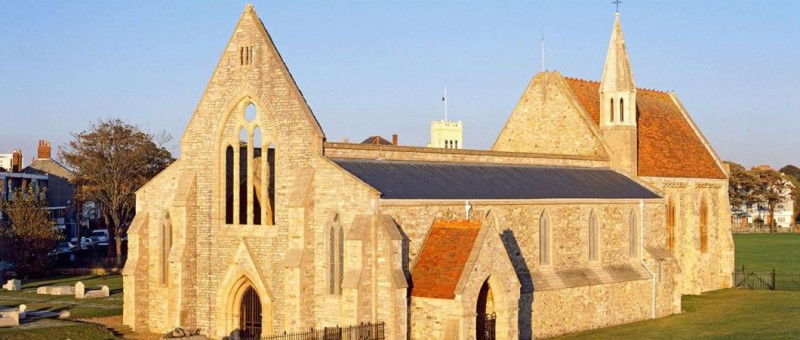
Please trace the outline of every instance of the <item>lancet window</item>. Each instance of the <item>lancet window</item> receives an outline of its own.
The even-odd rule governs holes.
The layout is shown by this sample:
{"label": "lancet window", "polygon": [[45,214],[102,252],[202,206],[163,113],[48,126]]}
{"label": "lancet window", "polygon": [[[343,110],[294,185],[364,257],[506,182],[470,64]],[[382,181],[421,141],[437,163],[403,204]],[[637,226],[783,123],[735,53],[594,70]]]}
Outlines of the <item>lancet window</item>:
{"label": "lancet window", "polygon": [[599,229],[597,219],[594,211],[592,211],[589,218],[589,261],[597,261],[599,258]]}
{"label": "lancet window", "polygon": [[547,213],[543,212],[540,218],[539,229],[539,246],[540,250],[539,263],[542,265],[546,265],[550,264],[551,258],[551,232],[549,220]]}
{"label": "lancet window", "polygon": [[637,219],[636,218],[636,214],[634,210],[631,210],[629,217],[629,256],[634,257],[638,255],[638,242],[639,236]]}
{"label": "lancet window", "polygon": [[670,252],[675,250],[675,204],[671,199],[667,206],[667,245]]}
{"label": "lancet window", "polygon": [[700,207],[700,246],[702,254],[708,252],[708,207],[705,199],[702,199]]}
{"label": "lancet window", "polygon": [[168,285],[169,267],[169,255],[172,244],[172,225],[168,212],[165,216],[164,221],[162,221],[159,236],[160,241],[159,250],[160,281],[162,285]]}
{"label": "lancet window", "polygon": [[342,291],[344,259],[344,231],[338,220],[340,215],[336,214],[334,217],[327,230],[328,234],[328,276],[329,294],[334,295],[340,295]]}

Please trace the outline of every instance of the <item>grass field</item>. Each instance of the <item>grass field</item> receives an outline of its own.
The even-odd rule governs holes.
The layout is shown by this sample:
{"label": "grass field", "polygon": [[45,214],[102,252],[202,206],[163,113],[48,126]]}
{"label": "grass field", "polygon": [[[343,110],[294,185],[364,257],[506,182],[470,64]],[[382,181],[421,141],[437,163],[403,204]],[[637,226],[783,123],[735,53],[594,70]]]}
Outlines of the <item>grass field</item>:
{"label": "grass field", "polygon": [[682,302],[683,313],[658,319],[645,321],[564,336],[557,339],[699,339],[800,339],[800,323],[797,319],[800,315],[800,292],[730,289],[706,293],[699,296],[684,296]]}
{"label": "grass field", "polygon": [[800,275],[800,234],[733,234],[736,249],[735,256],[736,267],[740,269],[743,265],[746,271],[766,272],[775,269],[778,274],[784,273],[795,275]]}
{"label": "grass field", "polygon": [[[103,277],[92,275],[84,276],[58,277],[39,280],[23,281],[22,291],[0,291],[0,306],[9,307],[14,307],[25,303],[30,311],[57,311],[68,310],[71,318],[86,318],[121,315],[122,311],[122,280],[120,275],[111,275]],[[36,294],[36,288],[49,285],[67,285],[72,286],[79,281],[83,282],[87,289],[97,289],[101,285],[109,285],[110,297],[93,299],[76,299],[72,296],[62,296],[40,295]]]}
{"label": "grass field", "polygon": [[[727,289],[707,293],[697,296],[683,296],[682,301],[683,313],[654,320],[650,320],[563,336],[557,339],[698,339],[800,339],[800,292],[736,289]],[[736,248],[735,259],[737,268],[744,266],[746,271],[765,272],[776,270],[779,289],[781,280],[800,276],[800,234],[734,234],[734,240]]]}
{"label": "grass field", "polygon": [[[111,275],[103,277],[92,275],[84,276],[58,277],[23,282],[22,291],[0,291],[0,306],[7,307],[16,307],[20,304],[25,304],[29,311],[47,311],[54,312],[69,311],[71,320],[111,316],[122,314],[122,280],[120,275]],[[89,323],[54,320],[39,320],[31,323],[23,323],[20,327],[0,329],[0,339],[85,339],[89,340],[100,339],[116,339],[113,333],[103,327]],[[83,299],[76,299],[72,296],[60,296],[40,295],[36,294],[36,287],[51,285],[68,285],[72,286],[79,281],[83,282],[88,289],[97,289],[101,285],[109,286],[110,294],[109,298]]]}

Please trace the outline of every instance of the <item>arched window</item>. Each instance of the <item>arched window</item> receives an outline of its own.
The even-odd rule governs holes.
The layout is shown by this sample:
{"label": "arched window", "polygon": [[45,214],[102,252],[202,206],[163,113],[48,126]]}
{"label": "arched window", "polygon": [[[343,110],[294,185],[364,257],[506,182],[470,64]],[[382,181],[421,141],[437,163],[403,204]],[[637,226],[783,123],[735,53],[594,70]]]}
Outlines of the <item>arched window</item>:
{"label": "arched window", "polygon": [[629,255],[632,257],[636,257],[638,254],[638,242],[639,236],[638,229],[638,225],[635,211],[632,209],[629,215]]}
{"label": "arched window", "polygon": [[329,294],[335,294],[336,292],[335,278],[336,274],[336,248],[336,235],[334,225],[329,228],[329,260],[328,264],[329,284]]}
{"label": "arched window", "polygon": [[667,243],[668,249],[673,253],[675,249],[675,205],[672,199],[668,201],[666,215],[667,213]]}
{"label": "arched window", "polygon": [[599,258],[599,230],[596,216],[593,210],[589,218],[589,261],[597,261]]}
{"label": "arched window", "polygon": [[458,140],[455,140],[454,143],[455,143],[454,146],[455,149],[458,149]]}
{"label": "arched window", "polygon": [[[229,118],[231,122],[227,123],[222,138],[223,147],[222,162],[224,176],[220,183],[224,192],[223,208],[224,223],[230,225],[274,225],[274,177],[275,155],[272,145],[268,139],[270,133],[262,131],[263,117],[252,102],[246,101],[239,104]],[[265,145],[270,145],[270,149],[265,150]]]}
{"label": "arched window", "polygon": [[610,99],[609,120],[610,122],[614,122],[614,113],[615,115],[614,108],[614,98]]}
{"label": "arched window", "polygon": [[624,122],[624,103],[623,99],[620,99],[620,122]]}
{"label": "arched window", "polygon": [[165,219],[161,226],[160,236],[161,242],[159,249],[160,265],[160,274],[161,284],[164,285],[168,284],[169,268],[169,252],[171,248],[172,244],[172,224],[167,213]]}
{"label": "arched window", "polygon": [[550,264],[551,250],[551,240],[549,220],[546,211],[541,214],[539,224],[539,261],[540,265],[546,265]]}
{"label": "arched window", "polygon": [[707,204],[705,199],[702,199],[700,207],[700,245],[702,254],[708,252],[708,227],[707,229],[708,221],[708,209]]}
{"label": "arched window", "polygon": [[342,291],[344,255],[344,233],[343,228],[338,224],[339,215],[335,214],[331,225],[328,229],[329,234],[328,239],[328,272],[329,294],[334,295],[340,295]]}
{"label": "arched window", "polygon": [[249,189],[248,180],[248,170],[250,163],[248,160],[248,131],[243,127],[240,131],[239,156],[239,160],[238,193],[239,200],[238,223],[241,224],[248,224],[248,204],[247,206]]}
{"label": "arched window", "polygon": [[233,179],[234,157],[233,147],[229,145],[225,148],[225,224],[233,224],[234,219],[233,215],[234,207]]}

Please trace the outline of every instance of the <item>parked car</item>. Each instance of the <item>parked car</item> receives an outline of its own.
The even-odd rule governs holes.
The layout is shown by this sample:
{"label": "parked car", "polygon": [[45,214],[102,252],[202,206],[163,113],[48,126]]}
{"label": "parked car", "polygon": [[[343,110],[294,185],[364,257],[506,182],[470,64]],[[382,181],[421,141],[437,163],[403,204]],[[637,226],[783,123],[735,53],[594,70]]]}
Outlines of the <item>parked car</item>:
{"label": "parked car", "polygon": [[49,254],[52,255],[56,255],[68,253],[74,252],[73,251],[76,246],[71,245],[70,242],[64,241],[63,241],[58,244],[54,250]]}
{"label": "parked car", "polygon": [[[81,250],[85,250],[92,246],[94,246],[94,243],[90,237],[84,237],[86,236],[82,237],[81,238]],[[70,241],[70,245],[74,248],[77,248],[78,244],[78,240],[77,237],[73,237]]]}
{"label": "parked car", "polygon": [[92,230],[91,234],[91,238],[95,241],[97,245],[103,246],[107,246],[109,241],[109,234],[107,229],[95,229],[97,230]]}

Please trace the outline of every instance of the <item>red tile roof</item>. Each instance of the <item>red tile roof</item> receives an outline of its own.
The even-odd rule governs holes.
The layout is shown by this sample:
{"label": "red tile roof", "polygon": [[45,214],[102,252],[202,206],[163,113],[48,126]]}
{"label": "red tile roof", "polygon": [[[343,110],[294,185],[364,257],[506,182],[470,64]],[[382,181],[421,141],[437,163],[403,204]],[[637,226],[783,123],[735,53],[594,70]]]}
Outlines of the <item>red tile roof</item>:
{"label": "red tile roof", "polygon": [[[654,177],[705,178],[723,179],[726,177],[709,151],[683,115],[668,93],[649,89],[637,89],[638,137],[638,176]],[[599,125],[599,82],[570,78],[565,78],[576,97],[595,122]]]}
{"label": "red tile roof", "polygon": [[371,136],[361,142],[361,144],[366,144],[385,145],[393,145],[393,143],[380,136]]}
{"label": "red tile roof", "polygon": [[413,288],[411,292],[412,296],[433,298],[450,299],[455,298],[455,290],[480,230],[481,223],[463,220],[457,221],[446,221],[436,220],[432,226],[412,273]]}

